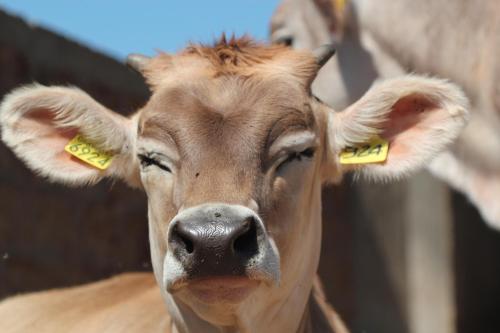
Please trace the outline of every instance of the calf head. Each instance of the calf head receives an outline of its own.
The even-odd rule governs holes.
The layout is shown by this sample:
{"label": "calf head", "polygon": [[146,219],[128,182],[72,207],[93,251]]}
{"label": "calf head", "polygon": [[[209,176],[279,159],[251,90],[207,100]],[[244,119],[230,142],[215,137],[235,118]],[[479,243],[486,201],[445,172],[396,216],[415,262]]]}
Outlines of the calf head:
{"label": "calf head", "polygon": [[[6,97],[1,106],[0,117],[3,140],[31,169],[50,180],[73,185],[88,185],[107,177],[118,178],[147,191],[151,253],[155,275],[178,329],[182,331],[210,331],[210,327],[234,327],[247,331],[296,331],[305,309],[319,261],[321,230],[321,188],[323,183],[339,181],[345,172],[352,171],[380,180],[399,178],[419,168],[455,138],[465,122],[467,102],[460,91],[452,85],[435,79],[408,77],[379,84],[343,112],[335,112],[310,94],[310,85],[320,67],[332,53],[328,46],[315,53],[294,51],[286,47],[258,45],[246,38],[227,41],[223,38],[213,46],[192,45],[176,55],[161,54],[153,58],[135,55],[129,57],[129,63],[141,72],[150,86],[153,95],[145,106],[129,118],[112,112],[76,88],[33,85],[17,89]],[[346,166],[339,163],[339,153],[347,146],[365,143],[377,134],[390,142],[389,156],[384,163]],[[98,147],[115,155],[111,167],[102,171],[73,158],[64,151],[64,146],[78,132]]]}

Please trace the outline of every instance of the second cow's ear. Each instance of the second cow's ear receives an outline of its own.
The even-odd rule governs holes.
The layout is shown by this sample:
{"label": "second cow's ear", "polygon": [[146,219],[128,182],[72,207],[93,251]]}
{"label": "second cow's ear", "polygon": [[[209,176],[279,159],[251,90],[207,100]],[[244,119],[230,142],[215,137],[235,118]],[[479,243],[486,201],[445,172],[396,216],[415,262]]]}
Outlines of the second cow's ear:
{"label": "second cow's ear", "polygon": [[[386,81],[372,88],[357,102],[342,112],[328,112],[328,133],[330,178],[334,178],[348,171],[355,171],[375,180],[383,181],[400,178],[424,167],[434,157],[457,138],[468,119],[468,100],[458,87],[446,81],[430,78],[414,76],[409,76]],[[369,142],[375,137],[379,137],[389,142],[388,154],[385,161],[379,163],[357,164],[341,164],[339,154],[348,147],[359,146]]]}
{"label": "second cow's ear", "polygon": [[[2,132],[2,139],[29,168],[52,181],[64,183],[70,185],[84,185],[94,183],[105,177],[115,177],[124,179],[133,185],[137,184],[133,163],[133,133],[131,120],[109,110],[97,102],[81,90],[75,88],[59,87],[47,87],[39,85],[33,85],[16,89],[4,98],[0,106],[0,124]],[[91,142],[96,148],[114,155],[112,163],[107,169],[101,170],[70,155],[64,148],[78,133]]]}

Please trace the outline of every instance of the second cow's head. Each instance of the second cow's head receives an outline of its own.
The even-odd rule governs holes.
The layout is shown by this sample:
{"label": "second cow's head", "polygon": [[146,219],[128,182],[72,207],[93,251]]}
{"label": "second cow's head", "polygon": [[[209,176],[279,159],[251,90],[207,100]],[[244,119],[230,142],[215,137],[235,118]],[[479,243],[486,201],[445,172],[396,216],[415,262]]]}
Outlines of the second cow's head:
{"label": "second cow's head", "polygon": [[[342,112],[335,112],[311,95],[310,85],[329,52],[328,47],[316,53],[294,51],[284,47],[257,45],[246,39],[218,42],[214,47],[192,45],[176,55],[161,54],[153,58],[134,56],[129,61],[143,74],[153,94],[144,107],[128,118],[112,112],[83,92],[75,88],[33,85],[14,90],[2,103],[0,117],[3,141],[31,168],[52,181],[73,185],[88,185],[107,177],[121,179],[146,191],[148,197],[150,241],[154,271],[165,298],[173,308],[182,303],[203,318],[223,324],[231,319],[234,312],[261,304],[257,299],[278,303],[292,300],[302,309],[307,299],[319,260],[321,232],[321,188],[324,183],[339,181],[345,172],[354,171],[379,181],[400,178],[421,167],[455,138],[466,121],[467,100],[455,86],[436,79],[409,77],[386,82],[374,87],[357,102]],[[391,142],[388,157],[384,163],[346,166],[339,163],[339,153],[347,146],[365,143],[377,135]],[[63,148],[78,132],[97,147],[116,155],[108,170],[101,171],[70,156]]]}

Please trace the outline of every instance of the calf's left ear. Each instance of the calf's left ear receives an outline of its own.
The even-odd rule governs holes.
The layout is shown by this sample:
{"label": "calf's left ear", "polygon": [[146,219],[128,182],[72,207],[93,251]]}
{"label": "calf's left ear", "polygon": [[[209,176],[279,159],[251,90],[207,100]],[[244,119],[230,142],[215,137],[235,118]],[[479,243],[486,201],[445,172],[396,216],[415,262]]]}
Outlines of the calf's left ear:
{"label": "calf's left ear", "polygon": [[[415,76],[408,76],[385,81],[373,87],[357,102],[341,112],[329,111],[328,116],[328,167],[327,177],[331,182],[340,179],[342,174],[348,171],[355,171],[371,179],[383,181],[402,178],[423,167],[435,156],[455,140],[467,122],[469,103],[461,89],[445,80]],[[376,163],[342,164],[339,157],[342,151],[367,144],[376,137],[388,141],[389,147],[386,160]]]}
{"label": "calf's left ear", "polygon": [[[78,88],[58,87],[48,87],[40,85],[30,85],[15,90],[6,96],[0,105],[0,124],[2,139],[29,168],[52,181],[72,185],[85,185],[95,183],[105,177],[122,178],[132,185],[136,185],[133,164],[133,139],[134,133],[131,120],[107,109]],[[114,155],[113,160],[107,169],[101,170],[76,158],[65,151],[65,147],[77,134],[81,135],[100,151],[107,152]]]}

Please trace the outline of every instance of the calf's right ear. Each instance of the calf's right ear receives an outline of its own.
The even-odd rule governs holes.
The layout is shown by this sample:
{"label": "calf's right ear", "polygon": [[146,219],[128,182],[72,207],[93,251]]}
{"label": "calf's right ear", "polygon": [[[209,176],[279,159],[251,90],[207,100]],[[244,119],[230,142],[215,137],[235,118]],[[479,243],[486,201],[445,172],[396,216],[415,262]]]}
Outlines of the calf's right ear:
{"label": "calf's right ear", "polygon": [[[48,87],[40,85],[30,85],[15,90],[6,96],[0,106],[0,124],[2,139],[29,168],[52,181],[64,183],[70,185],[85,185],[95,183],[105,177],[113,177],[123,179],[132,185],[138,185],[138,170],[133,152],[134,139],[135,135],[131,120],[107,109],[78,88],[60,87]],[[78,159],[66,152],[64,148],[78,133],[91,142],[96,148],[114,155],[111,165],[106,170],[101,170]]]}
{"label": "calf's right ear", "polygon": [[[349,171],[354,171],[374,180],[383,181],[402,178],[424,167],[439,153],[445,150],[458,136],[468,120],[468,101],[461,89],[445,80],[411,75],[404,77],[388,80],[373,87],[358,101],[343,111],[336,113],[332,111],[328,113],[329,120],[327,132],[329,147],[330,182],[340,179],[342,174]],[[365,145],[377,136],[389,143],[387,156],[385,160],[379,163],[341,164],[339,153],[352,147]],[[376,154],[381,150],[375,150]]]}

